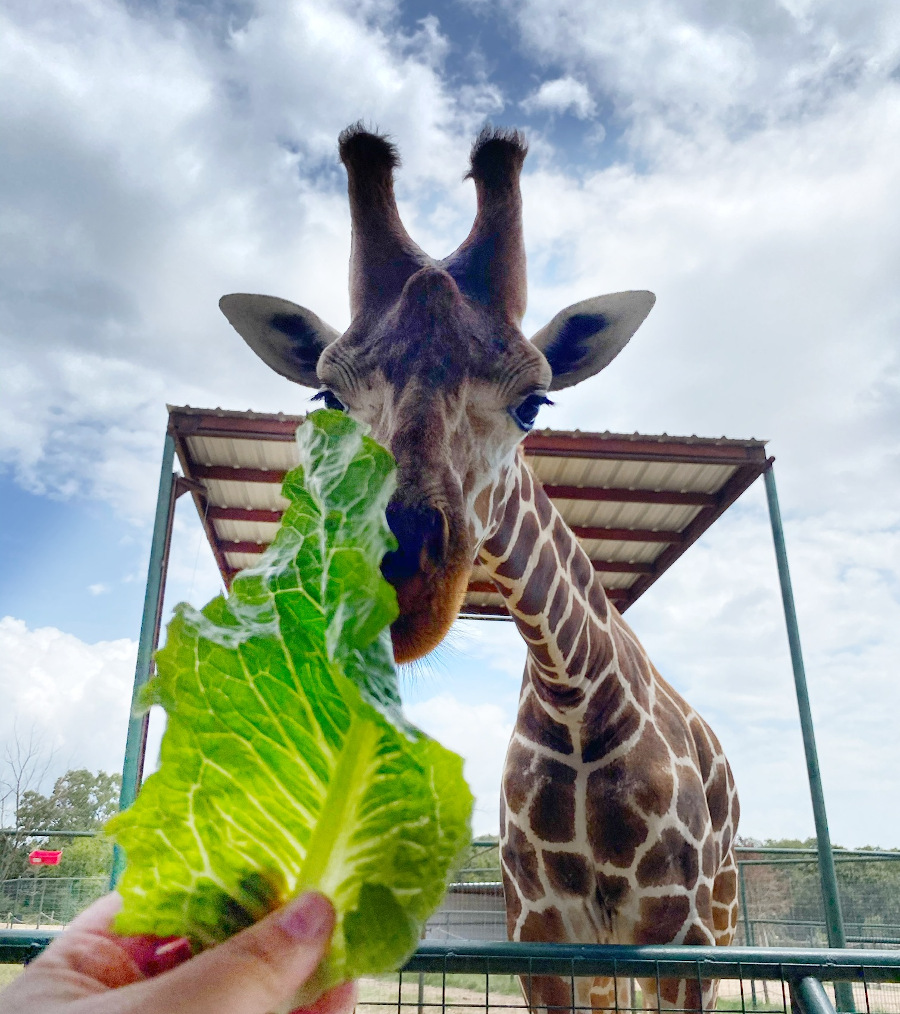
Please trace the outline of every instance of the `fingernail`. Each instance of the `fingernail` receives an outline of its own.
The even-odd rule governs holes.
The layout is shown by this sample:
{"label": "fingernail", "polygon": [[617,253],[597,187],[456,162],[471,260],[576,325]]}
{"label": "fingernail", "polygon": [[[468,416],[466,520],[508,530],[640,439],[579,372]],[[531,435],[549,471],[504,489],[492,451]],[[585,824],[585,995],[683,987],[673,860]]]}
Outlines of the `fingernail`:
{"label": "fingernail", "polygon": [[155,974],[175,967],[192,957],[192,946],[187,938],[175,938],[157,947],[154,954]]}
{"label": "fingernail", "polygon": [[291,902],[283,909],[279,918],[279,925],[288,935],[298,941],[313,941],[328,935],[332,930],[334,922],[334,911],[330,902],[324,895],[314,892],[306,892]]}

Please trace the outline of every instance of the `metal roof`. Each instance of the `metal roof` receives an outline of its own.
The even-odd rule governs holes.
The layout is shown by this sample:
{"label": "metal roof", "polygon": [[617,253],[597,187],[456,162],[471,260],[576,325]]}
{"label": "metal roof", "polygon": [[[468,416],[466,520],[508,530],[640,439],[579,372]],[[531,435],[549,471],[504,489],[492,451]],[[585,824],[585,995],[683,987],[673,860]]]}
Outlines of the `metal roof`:
{"label": "metal roof", "polygon": [[[547,430],[536,430],[524,439],[524,453],[533,471],[583,545],[612,600],[623,612],[661,576],[768,467],[764,441]],[[227,585],[240,569],[253,564],[273,538],[287,502],[279,492],[285,472],[298,463],[293,435],[305,416],[169,407],[169,424],[186,482],[193,496],[222,576]],[[506,610],[484,567],[475,565],[462,615],[506,615]]]}

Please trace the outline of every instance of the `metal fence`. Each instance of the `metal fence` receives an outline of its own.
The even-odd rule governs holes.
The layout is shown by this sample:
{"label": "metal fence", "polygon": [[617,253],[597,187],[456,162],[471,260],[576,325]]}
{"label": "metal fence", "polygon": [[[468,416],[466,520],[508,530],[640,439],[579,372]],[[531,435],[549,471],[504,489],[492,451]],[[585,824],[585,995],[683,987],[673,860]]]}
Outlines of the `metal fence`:
{"label": "metal fence", "polygon": [[[740,892],[740,917],[735,944],[770,947],[827,947],[827,931],[815,849],[741,848],[737,850]],[[900,853],[869,850],[835,850],[834,856],[847,942],[850,946],[900,948]],[[427,925],[426,939],[452,941],[475,940],[503,940],[507,937],[496,844],[477,841],[443,904]]]}
{"label": "metal fence", "polygon": [[0,882],[0,924],[9,928],[30,928],[39,929],[43,926],[64,926],[77,914],[109,890],[109,877],[74,878],[34,876],[13,879]]}

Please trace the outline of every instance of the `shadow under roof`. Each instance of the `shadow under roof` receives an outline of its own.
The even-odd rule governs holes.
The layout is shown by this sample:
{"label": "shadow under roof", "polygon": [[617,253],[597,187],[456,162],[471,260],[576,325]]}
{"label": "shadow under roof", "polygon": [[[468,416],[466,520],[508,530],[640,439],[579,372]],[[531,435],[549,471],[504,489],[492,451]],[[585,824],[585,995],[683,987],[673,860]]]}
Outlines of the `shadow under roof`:
{"label": "shadow under roof", "polygon": [[[768,467],[764,441],[546,430],[534,430],[524,439],[524,452],[530,466],[585,549],[613,602],[623,612],[645,592]],[[169,406],[169,425],[182,469],[226,586],[240,569],[252,565],[274,537],[286,502],[279,491],[286,471],[298,463],[293,434],[305,417]],[[461,615],[506,616],[506,610],[484,567],[475,565]]]}

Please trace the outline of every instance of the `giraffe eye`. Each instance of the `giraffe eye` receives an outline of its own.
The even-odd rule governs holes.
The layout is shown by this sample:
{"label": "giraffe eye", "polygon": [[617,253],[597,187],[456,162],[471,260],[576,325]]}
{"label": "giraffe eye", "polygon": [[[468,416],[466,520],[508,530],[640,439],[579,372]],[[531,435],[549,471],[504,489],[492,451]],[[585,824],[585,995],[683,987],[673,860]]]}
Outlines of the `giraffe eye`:
{"label": "giraffe eye", "polygon": [[544,394],[535,393],[529,395],[516,406],[509,409],[510,414],[520,429],[527,432],[532,429],[541,406],[545,404],[550,405],[554,404]]}
{"label": "giraffe eye", "polygon": [[333,392],[326,388],[324,388],[310,399],[314,401],[323,401],[325,408],[346,412],[346,407],[337,397]]}

